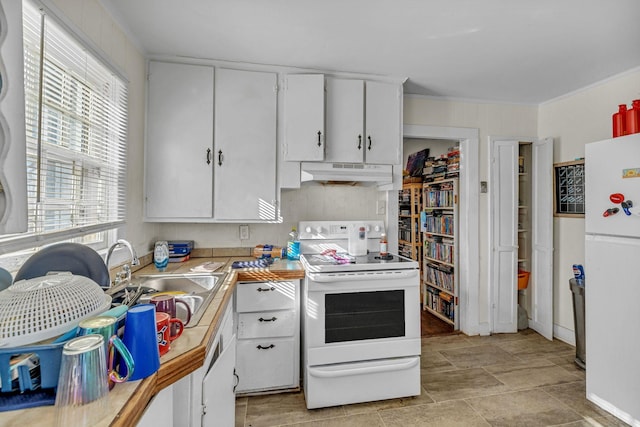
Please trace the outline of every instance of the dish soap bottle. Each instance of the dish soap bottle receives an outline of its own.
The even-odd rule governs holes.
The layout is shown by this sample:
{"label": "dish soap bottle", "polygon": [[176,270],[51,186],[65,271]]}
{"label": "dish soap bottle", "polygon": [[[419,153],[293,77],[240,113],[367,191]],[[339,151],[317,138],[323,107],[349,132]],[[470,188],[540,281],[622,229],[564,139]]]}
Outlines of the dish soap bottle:
{"label": "dish soap bottle", "polygon": [[166,241],[158,241],[155,243],[154,254],[154,264],[157,269],[161,272],[165,271],[168,264],[169,259],[169,255],[168,242]]}
{"label": "dish soap bottle", "polygon": [[300,260],[300,245],[299,236],[296,228],[294,226],[289,234],[287,245],[287,258],[290,260]]}

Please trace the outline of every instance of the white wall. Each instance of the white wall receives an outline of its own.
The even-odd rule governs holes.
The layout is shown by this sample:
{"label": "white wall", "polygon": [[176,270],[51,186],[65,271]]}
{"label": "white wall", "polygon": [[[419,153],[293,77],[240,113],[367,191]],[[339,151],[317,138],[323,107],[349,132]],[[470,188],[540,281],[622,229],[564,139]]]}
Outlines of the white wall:
{"label": "white wall", "polygon": [[[555,138],[554,162],[570,161],[584,156],[585,143],[612,138],[612,114],[618,110],[618,104],[631,104],[632,99],[640,99],[640,70],[636,69],[580,91],[542,104],[539,108],[538,136],[551,136]],[[566,218],[555,218],[554,223],[554,321],[556,328],[555,334],[572,333],[574,329],[572,300],[568,282],[573,275],[571,268],[574,263],[584,263],[584,219]],[[585,264],[585,273],[588,281],[589,267]]]}
{"label": "white wall", "polygon": [[[479,168],[481,181],[488,181],[489,169],[489,147],[488,136],[525,137],[537,137],[537,120],[538,110],[537,106],[502,104],[493,104],[447,100],[421,96],[405,95],[404,100],[404,125],[412,125],[443,126],[465,128],[479,128]],[[473,279],[479,281],[478,322],[482,324],[490,322],[489,303],[489,286],[488,282],[490,246],[488,231],[489,226],[488,193],[481,193],[479,210],[480,246],[479,260],[480,270],[480,277]]]}
{"label": "white wall", "polygon": [[159,237],[163,239],[183,239],[194,240],[197,247],[253,247],[258,244],[264,244],[285,245],[292,226],[297,226],[299,221],[323,220],[385,220],[385,215],[376,215],[376,205],[378,200],[386,200],[386,192],[377,191],[375,187],[350,186],[338,185],[325,185],[314,183],[309,183],[296,190],[283,190],[281,197],[281,215],[284,221],[280,224],[250,224],[250,240],[239,240],[239,224],[175,224],[165,223],[160,225]]}

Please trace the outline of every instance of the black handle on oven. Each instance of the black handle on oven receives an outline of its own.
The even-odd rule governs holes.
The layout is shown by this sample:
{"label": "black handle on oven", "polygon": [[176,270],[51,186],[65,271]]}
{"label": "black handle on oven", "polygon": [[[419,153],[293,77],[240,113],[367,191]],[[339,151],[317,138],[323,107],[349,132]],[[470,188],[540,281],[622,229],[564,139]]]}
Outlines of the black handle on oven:
{"label": "black handle on oven", "polygon": [[264,350],[266,350],[274,348],[276,346],[273,344],[268,345],[270,346],[264,347],[260,345],[257,346],[257,349]]}
{"label": "black handle on oven", "polygon": [[271,287],[267,289],[264,289],[259,287],[258,289],[257,287],[257,291],[260,292],[274,291],[275,289],[275,287]]}
{"label": "black handle on oven", "polygon": [[261,317],[261,318],[257,319],[261,322],[272,322],[276,320],[278,319],[275,317],[270,318],[272,319],[265,319]]}

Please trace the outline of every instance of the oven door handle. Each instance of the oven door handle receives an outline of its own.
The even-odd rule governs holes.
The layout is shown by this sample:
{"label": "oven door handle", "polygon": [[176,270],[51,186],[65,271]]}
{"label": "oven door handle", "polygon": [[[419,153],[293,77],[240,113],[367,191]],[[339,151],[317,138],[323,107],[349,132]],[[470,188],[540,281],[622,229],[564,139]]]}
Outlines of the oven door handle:
{"label": "oven door handle", "polygon": [[416,357],[401,363],[388,364],[380,365],[351,368],[347,368],[338,370],[326,370],[318,368],[309,367],[309,374],[315,377],[322,378],[334,378],[358,375],[387,372],[411,369],[419,363],[420,359]]}
{"label": "oven door handle", "polygon": [[324,273],[306,273],[309,278],[315,282],[323,282],[327,283],[331,282],[360,281],[383,280],[411,278],[419,274],[417,269],[409,269],[407,270],[393,270],[381,271],[359,272]]}

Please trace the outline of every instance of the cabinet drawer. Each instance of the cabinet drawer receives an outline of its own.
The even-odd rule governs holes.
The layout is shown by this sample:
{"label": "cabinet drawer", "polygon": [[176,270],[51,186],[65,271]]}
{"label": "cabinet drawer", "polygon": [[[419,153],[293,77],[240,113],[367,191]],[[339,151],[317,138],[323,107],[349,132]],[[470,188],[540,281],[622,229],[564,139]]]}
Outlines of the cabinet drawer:
{"label": "cabinet drawer", "polygon": [[295,347],[295,338],[277,339],[264,338],[266,339],[237,340],[237,349],[236,368],[239,378],[237,392],[254,390],[273,389],[287,387],[297,387],[295,372],[298,366],[293,357],[298,351]]}
{"label": "cabinet drawer", "polygon": [[238,339],[249,338],[282,337],[288,337],[293,336],[296,330],[296,310],[282,310],[278,311],[255,312],[247,313],[238,313]]}
{"label": "cabinet drawer", "polygon": [[237,284],[237,312],[244,312],[290,309],[295,309],[296,294],[297,290],[296,285],[298,281],[275,281],[273,282],[245,282]]}

